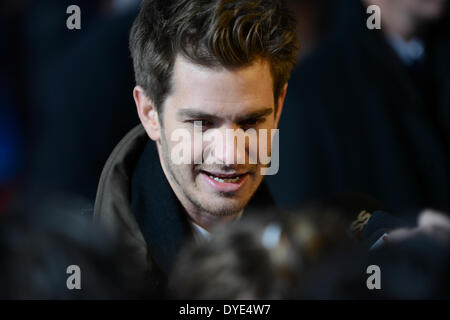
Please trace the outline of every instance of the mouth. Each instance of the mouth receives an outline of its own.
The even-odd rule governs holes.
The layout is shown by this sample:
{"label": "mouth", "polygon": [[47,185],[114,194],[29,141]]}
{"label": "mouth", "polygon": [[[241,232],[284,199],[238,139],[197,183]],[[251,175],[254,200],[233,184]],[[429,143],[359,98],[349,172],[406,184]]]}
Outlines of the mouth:
{"label": "mouth", "polygon": [[248,178],[249,174],[248,172],[242,173],[225,173],[215,172],[201,171],[201,175],[208,183],[212,187],[216,190],[222,192],[235,192],[239,190],[243,186],[245,182]]}
{"label": "mouth", "polygon": [[202,171],[202,173],[206,175],[210,178],[213,179],[218,182],[222,183],[226,182],[227,183],[236,183],[246,175],[248,173],[239,173],[241,174],[235,173],[231,173],[233,174],[227,173],[220,173],[214,172]]}

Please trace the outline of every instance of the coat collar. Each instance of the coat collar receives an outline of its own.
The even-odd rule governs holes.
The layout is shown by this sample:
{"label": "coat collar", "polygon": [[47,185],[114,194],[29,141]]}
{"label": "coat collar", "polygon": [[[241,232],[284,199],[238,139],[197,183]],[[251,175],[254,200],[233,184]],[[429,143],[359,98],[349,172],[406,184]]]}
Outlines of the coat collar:
{"label": "coat collar", "polygon": [[158,265],[159,269],[167,273],[181,248],[185,242],[189,240],[192,235],[192,230],[180,204],[169,184],[161,167],[157,150],[153,141],[148,141],[144,151],[133,174],[132,183],[131,208],[145,239],[154,262]]}

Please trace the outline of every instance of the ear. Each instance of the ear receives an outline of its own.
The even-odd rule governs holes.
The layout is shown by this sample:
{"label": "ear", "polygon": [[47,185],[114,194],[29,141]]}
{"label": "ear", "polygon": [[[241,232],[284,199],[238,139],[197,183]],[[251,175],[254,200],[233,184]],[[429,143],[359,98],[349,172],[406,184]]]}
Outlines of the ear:
{"label": "ear", "polygon": [[133,96],[136,104],[138,115],[142,124],[148,135],[152,140],[157,141],[160,139],[161,133],[161,127],[159,121],[158,113],[152,100],[148,98],[144,90],[141,86],[136,86],[133,91]]}
{"label": "ear", "polygon": [[287,92],[288,84],[286,83],[283,88],[278,99],[277,104],[277,111],[275,117],[275,128],[278,128],[278,126],[282,111],[285,99]]}

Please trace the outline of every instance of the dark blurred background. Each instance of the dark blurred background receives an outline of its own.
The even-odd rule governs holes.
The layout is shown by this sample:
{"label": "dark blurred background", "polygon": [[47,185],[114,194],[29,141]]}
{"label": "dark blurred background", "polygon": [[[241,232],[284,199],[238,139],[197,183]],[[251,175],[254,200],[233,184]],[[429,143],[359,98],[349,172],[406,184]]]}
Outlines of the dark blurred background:
{"label": "dark blurred background", "polygon": [[[300,42],[304,49],[297,68],[292,75],[280,125],[280,172],[268,180],[278,202],[284,206],[294,206],[345,192],[363,192],[379,200],[389,212],[411,216],[426,206],[449,213],[450,204],[450,48],[448,4],[446,0],[348,0],[344,1],[291,1],[294,12],[308,12],[304,7],[312,8],[307,19],[298,13]],[[381,30],[368,30],[366,23],[370,15],[365,12],[369,4],[377,4],[381,10]],[[309,28],[303,25],[306,21],[314,21]],[[308,35],[302,35],[302,31],[309,30]]]}
{"label": "dark blurred background", "polygon": [[[132,65],[128,50],[128,33],[138,9],[139,1],[66,1],[54,0],[22,1],[2,1],[1,16],[1,98],[0,168],[1,206],[13,201],[43,202],[82,203],[86,205],[93,201],[101,170],[110,152],[127,131],[139,122],[132,98],[134,83]],[[68,30],[66,26],[66,8],[73,3],[81,8],[81,30]]]}
{"label": "dark blurred background", "polygon": [[[294,207],[341,192],[364,192],[377,198],[389,211],[401,213],[415,212],[425,207],[450,212],[450,39],[448,31],[448,5],[445,0],[290,0],[289,4],[298,21],[298,34],[301,45],[298,66],[292,76],[280,126],[280,172],[267,180],[280,207]],[[102,167],[115,145],[138,121],[132,97],[134,78],[128,47],[128,32],[139,8],[139,0],[90,0],[2,0],[0,10],[0,212],[13,203],[28,202],[49,203],[55,206],[86,208],[92,205]],[[382,30],[369,30],[366,26],[367,14],[364,7],[371,2],[382,7]],[[74,4],[81,8],[81,30],[67,30],[66,25],[66,7]],[[406,30],[392,22],[408,18],[415,23]]]}

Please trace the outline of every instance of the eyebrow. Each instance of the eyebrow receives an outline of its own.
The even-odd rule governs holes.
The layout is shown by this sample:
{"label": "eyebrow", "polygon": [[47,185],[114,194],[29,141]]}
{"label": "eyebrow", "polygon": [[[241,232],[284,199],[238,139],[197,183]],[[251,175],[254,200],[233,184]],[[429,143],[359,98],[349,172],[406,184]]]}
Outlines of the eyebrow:
{"label": "eyebrow", "polygon": [[200,110],[192,109],[182,109],[177,112],[177,116],[180,118],[192,118],[196,119],[217,118],[217,116],[210,114]]}
{"label": "eyebrow", "polygon": [[[217,115],[207,113],[203,111],[194,109],[182,109],[177,112],[177,116],[180,118],[206,119],[218,119]],[[268,107],[270,108],[266,108],[259,110],[255,111],[237,118],[237,122],[243,122],[256,119],[262,118],[268,116],[273,113],[273,107]]]}
{"label": "eyebrow", "polygon": [[266,108],[259,110],[255,111],[243,116],[238,118],[238,122],[243,122],[251,120],[259,119],[270,115],[273,113],[273,108]]}

